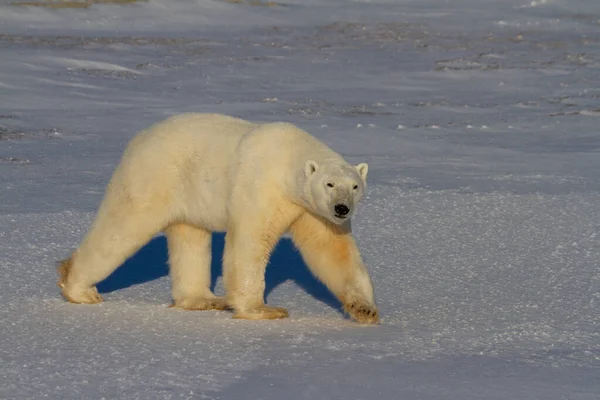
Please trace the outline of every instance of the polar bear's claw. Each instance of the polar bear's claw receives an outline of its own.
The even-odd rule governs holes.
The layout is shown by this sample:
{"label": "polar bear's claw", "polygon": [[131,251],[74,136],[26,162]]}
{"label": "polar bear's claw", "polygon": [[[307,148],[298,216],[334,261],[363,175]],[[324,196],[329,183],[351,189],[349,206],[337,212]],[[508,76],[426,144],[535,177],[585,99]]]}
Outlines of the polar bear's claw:
{"label": "polar bear's claw", "polygon": [[344,309],[351,317],[353,319],[359,323],[364,324],[379,324],[379,315],[377,309],[372,306],[366,304],[362,304],[357,302],[353,302],[344,306]]}

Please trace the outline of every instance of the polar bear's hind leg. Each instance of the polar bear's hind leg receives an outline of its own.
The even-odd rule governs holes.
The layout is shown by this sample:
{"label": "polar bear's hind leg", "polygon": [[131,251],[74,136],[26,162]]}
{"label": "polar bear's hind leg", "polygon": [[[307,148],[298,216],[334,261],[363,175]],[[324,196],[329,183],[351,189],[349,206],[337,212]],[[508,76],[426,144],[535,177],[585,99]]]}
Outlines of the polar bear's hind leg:
{"label": "polar bear's hind leg", "polygon": [[82,243],[69,259],[61,263],[58,270],[59,274],[59,285],[65,298],[72,303],[94,304],[103,301],[96,289],[95,285],[105,279],[127,259],[152,238],[155,234],[163,229],[168,219],[168,210],[164,207],[131,206],[123,207],[115,207],[110,196],[99,209],[98,215],[86,237]]}
{"label": "polar bear's hind leg", "polygon": [[227,308],[224,298],[215,296],[210,289],[211,279],[211,232],[185,223],[178,223],[170,226],[165,230],[168,242],[170,271],[172,286],[173,307],[189,310],[223,310]]}

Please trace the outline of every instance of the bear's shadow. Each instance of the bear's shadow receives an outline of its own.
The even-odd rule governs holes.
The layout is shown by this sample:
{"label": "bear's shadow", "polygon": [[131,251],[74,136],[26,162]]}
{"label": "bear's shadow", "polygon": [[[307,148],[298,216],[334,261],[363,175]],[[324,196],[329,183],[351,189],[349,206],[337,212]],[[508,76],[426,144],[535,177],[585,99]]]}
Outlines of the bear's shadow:
{"label": "bear's shadow", "polygon": [[[268,265],[265,279],[266,283],[265,298],[279,285],[286,281],[291,280],[316,299],[341,312],[341,304],[322,283],[315,278],[310,272],[290,239],[282,238],[273,252]],[[167,242],[165,236],[160,236],[153,239],[129,259],[107,278],[96,286],[100,293],[107,293],[167,276],[169,272],[167,260],[168,260]],[[222,263],[225,235],[221,233],[214,233],[212,243],[211,287],[213,291],[218,280],[222,275]]]}

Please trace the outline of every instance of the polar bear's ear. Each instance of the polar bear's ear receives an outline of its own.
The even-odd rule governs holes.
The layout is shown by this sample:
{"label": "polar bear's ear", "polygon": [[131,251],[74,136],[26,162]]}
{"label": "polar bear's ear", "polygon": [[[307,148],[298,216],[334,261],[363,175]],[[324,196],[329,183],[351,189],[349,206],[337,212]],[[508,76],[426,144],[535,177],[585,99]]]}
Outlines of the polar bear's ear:
{"label": "polar bear's ear", "polygon": [[368,172],[368,164],[364,163],[363,163],[356,165],[356,168],[362,179],[366,182],[366,180]]}
{"label": "polar bear's ear", "polygon": [[312,160],[307,160],[309,161],[306,161],[304,170],[305,172],[306,177],[308,177],[315,173],[318,168],[318,163]]}

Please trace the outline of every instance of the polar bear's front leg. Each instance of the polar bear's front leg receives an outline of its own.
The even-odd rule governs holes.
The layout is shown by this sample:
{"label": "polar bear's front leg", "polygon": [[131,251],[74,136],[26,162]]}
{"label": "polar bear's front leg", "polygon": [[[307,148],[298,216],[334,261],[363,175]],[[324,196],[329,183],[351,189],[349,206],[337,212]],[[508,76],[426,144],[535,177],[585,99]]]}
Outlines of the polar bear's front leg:
{"label": "polar bear's front leg", "polygon": [[168,242],[170,273],[172,284],[173,307],[191,310],[222,310],[227,307],[224,298],[215,296],[210,289],[211,279],[211,233],[201,228],[184,223],[179,223],[169,226],[165,231]]}
{"label": "polar bear's front leg", "polygon": [[379,322],[378,310],[375,303],[371,279],[363,263],[357,247],[351,233],[350,225],[342,226],[335,225],[322,218],[306,212],[290,227],[293,241],[299,249],[305,262],[313,273],[334,293],[342,303],[345,311],[358,322],[372,324]]}
{"label": "polar bear's front leg", "polygon": [[263,210],[269,210],[268,213],[260,213],[249,214],[231,227],[227,232],[225,241],[224,262],[224,279],[227,296],[227,302],[235,311],[234,318],[245,319],[275,319],[286,318],[288,314],[286,309],[278,307],[269,307],[264,304],[265,276],[265,269],[272,251],[282,235],[301,212],[299,206],[281,200],[280,202],[272,202]]}

